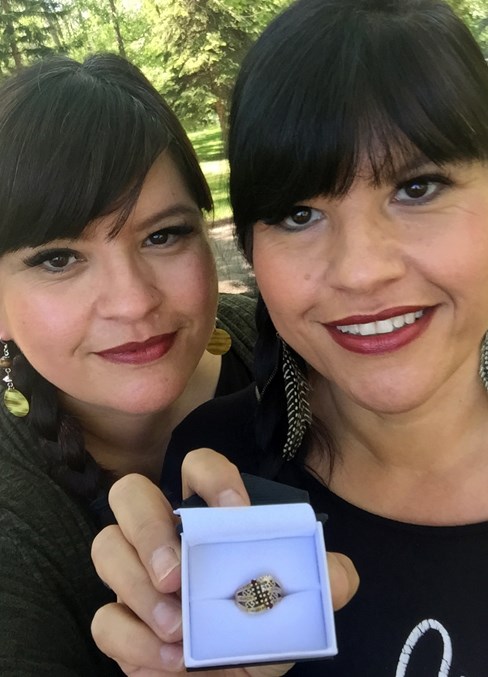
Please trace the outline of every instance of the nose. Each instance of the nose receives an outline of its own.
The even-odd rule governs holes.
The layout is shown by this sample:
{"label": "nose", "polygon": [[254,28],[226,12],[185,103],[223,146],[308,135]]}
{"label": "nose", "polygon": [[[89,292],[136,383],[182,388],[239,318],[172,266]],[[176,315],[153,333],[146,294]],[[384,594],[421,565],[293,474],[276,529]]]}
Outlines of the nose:
{"label": "nose", "polygon": [[158,285],[158,281],[152,268],[146,262],[128,257],[121,257],[106,267],[99,279],[98,301],[97,306],[99,315],[106,319],[115,319],[132,322],[142,319],[154,311],[160,306],[162,299],[162,292]]}
{"label": "nose", "polygon": [[395,225],[387,215],[356,213],[346,220],[342,219],[338,227],[338,233],[328,268],[329,281],[338,289],[359,294],[375,292],[383,286],[405,276],[406,268],[400,240],[397,235]]}

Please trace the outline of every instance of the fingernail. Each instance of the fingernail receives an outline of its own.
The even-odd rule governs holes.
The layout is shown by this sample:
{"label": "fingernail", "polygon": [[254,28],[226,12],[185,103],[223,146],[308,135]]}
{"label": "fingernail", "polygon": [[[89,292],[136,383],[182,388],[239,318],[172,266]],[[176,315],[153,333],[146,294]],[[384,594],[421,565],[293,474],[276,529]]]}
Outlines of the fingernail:
{"label": "fingernail", "polygon": [[151,565],[155,576],[158,581],[162,581],[167,575],[177,567],[180,563],[179,559],[175,550],[168,546],[163,546],[154,551],[151,560]]}
{"label": "fingernail", "polygon": [[225,507],[242,506],[246,504],[242,496],[233,489],[227,489],[218,494],[217,501],[217,505],[220,507]]}
{"label": "fingernail", "polygon": [[177,644],[163,644],[160,650],[160,655],[162,663],[165,668],[173,670],[183,667],[182,645],[179,643]]}
{"label": "fingernail", "polygon": [[168,635],[174,634],[181,626],[181,613],[180,608],[176,605],[162,601],[155,606],[153,613],[154,619],[161,630]]}

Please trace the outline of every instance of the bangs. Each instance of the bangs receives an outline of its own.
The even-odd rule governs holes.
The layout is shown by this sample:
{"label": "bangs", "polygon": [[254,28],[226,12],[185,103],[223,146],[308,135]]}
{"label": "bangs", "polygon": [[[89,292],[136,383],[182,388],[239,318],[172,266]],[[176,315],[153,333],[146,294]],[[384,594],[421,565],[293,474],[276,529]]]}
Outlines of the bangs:
{"label": "bangs", "polygon": [[[435,163],[488,158],[488,69],[473,38],[457,19],[455,35],[450,20],[444,29],[438,24],[435,38],[431,36],[432,27],[424,15],[406,22],[406,16],[394,16],[382,11],[361,11],[361,5],[389,5],[385,2],[355,2],[356,10],[341,27],[341,8],[338,4],[338,18],[322,29],[320,13],[324,0],[318,0],[316,15],[300,19],[299,13],[285,12],[288,25],[282,27],[279,19],[271,29],[261,50],[244,67],[241,80],[236,87],[229,150],[231,165],[231,193],[237,229],[243,245],[243,230],[258,220],[279,221],[299,202],[319,195],[339,197],[346,193],[357,176],[366,172],[375,185],[393,180],[400,167],[420,157]],[[304,43],[300,22],[315,27]],[[281,39],[281,31],[289,37]]]}
{"label": "bangs", "polygon": [[119,231],[136,201],[147,173],[158,156],[165,150],[169,152],[201,210],[211,208],[211,199],[191,148],[185,146],[186,136],[164,102],[139,71],[115,56],[102,55],[89,59],[82,65],[65,58],[49,60],[25,71],[4,86],[0,92],[0,147],[2,151],[0,170],[1,253],[27,246],[34,247],[56,239],[78,237],[95,218],[120,210],[114,223],[113,234]]}

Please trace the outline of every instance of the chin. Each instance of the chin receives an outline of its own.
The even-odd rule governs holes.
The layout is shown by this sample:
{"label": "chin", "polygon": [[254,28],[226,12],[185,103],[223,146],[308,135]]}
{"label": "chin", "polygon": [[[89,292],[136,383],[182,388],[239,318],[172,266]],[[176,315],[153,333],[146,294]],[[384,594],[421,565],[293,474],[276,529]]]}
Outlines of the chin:
{"label": "chin", "polygon": [[386,392],[379,395],[354,397],[352,399],[363,408],[374,413],[381,415],[397,415],[406,413],[414,410],[422,406],[427,400],[429,396],[420,396],[420,394],[408,394],[404,392]]}

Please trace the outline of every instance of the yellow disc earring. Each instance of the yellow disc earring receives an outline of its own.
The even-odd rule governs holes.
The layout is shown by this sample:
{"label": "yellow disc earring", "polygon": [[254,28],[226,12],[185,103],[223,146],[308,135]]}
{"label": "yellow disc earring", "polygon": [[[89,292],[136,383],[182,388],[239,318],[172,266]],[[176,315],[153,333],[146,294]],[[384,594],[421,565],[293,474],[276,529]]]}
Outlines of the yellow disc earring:
{"label": "yellow disc earring", "polygon": [[232,344],[232,340],[230,334],[226,330],[216,327],[215,327],[210,338],[206,348],[207,352],[208,352],[214,355],[222,355],[226,353],[230,350]]}
{"label": "yellow disc earring", "polygon": [[4,393],[4,403],[7,410],[13,415],[17,417],[25,417],[29,412],[29,403],[24,395],[14,387],[10,374],[11,374],[12,361],[9,352],[7,343],[0,339],[0,340],[3,345],[3,356],[0,360],[0,367],[4,369],[5,373],[3,380],[6,384],[6,389]]}

